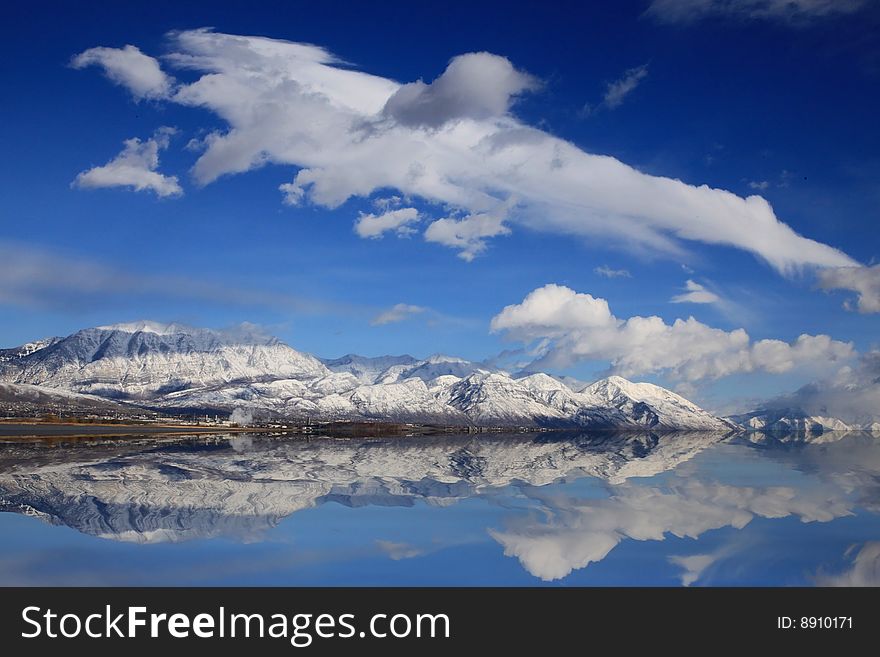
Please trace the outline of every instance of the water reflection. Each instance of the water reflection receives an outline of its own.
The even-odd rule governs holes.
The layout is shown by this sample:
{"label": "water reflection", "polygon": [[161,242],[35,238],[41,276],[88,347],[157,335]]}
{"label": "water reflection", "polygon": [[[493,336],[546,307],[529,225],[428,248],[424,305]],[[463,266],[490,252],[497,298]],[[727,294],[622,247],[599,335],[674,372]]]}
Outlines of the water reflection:
{"label": "water reflection", "polygon": [[[97,441],[75,444],[56,441],[0,445],[0,508],[75,529],[85,535],[137,544],[177,544],[195,539],[231,538],[244,545],[270,540],[279,524],[307,509],[319,510],[332,502],[354,509],[382,507],[400,509],[394,519],[404,528],[413,516],[410,506],[427,505],[454,516],[472,508],[464,502],[483,501],[483,532],[496,544],[496,559],[516,558],[526,572],[541,581],[556,581],[604,560],[624,542],[660,542],[672,537],[698,539],[714,529],[741,530],[755,520],[792,519],[805,523],[824,523],[878,510],[880,487],[880,439],[863,435],[839,435],[795,439],[698,433],[657,435],[564,434],[449,436],[440,438],[288,441],[255,436]],[[880,544],[866,534],[830,570],[817,563],[814,581],[824,585],[879,583]],[[737,554],[738,547],[730,542],[705,550],[695,549],[663,557],[682,585],[697,583]],[[395,563],[418,559],[444,547],[395,538],[370,538],[354,533],[344,537],[348,549],[362,548],[365,541]],[[453,529],[444,538],[452,546],[458,540]],[[420,537],[415,527],[402,535]],[[643,583],[635,573],[630,583]]]}

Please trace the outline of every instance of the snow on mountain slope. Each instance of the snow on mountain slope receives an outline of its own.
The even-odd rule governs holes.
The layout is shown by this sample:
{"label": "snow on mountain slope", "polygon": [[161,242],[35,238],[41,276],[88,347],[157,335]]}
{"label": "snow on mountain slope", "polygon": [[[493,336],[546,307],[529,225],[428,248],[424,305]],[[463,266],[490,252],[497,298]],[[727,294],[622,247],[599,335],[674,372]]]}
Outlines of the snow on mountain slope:
{"label": "snow on mountain slope", "polygon": [[464,413],[477,424],[516,425],[527,426],[555,424],[562,424],[567,418],[565,413],[543,402],[525,385],[503,374],[482,371],[478,371],[450,386],[448,390],[448,404]]}
{"label": "snow on mountain slope", "polygon": [[0,364],[9,361],[20,359],[30,355],[37,351],[44,349],[63,339],[58,337],[52,337],[44,339],[29,342],[21,346],[9,349],[0,349]]}
{"label": "snow on mountain slope", "polygon": [[516,377],[463,359],[438,355],[419,361],[409,356],[362,357],[354,355],[323,361],[245,326],[235,330],[219,331],[145,321],[87,329],[32,350],[18,350],[25,354],[0,363],[0,381],[96,395],[173,409],[262,410],[277,416],[326,420],[343,419],[370,419],[403,422],[493,426],[729,430],[733,425],[717,418],[674,393],[654,385],[611,377],[576,391],[549,375],[537,373]]}
{"label": "snow on mountain slope", "polygon": [[587,386],[580,392],[595,399],[595,406],[616,408],[637,423],[647,428],[674,427],[693,429],[718,430],[735,428],[733,424],[714,416],[688,400],[667,389],[648,383],[634,383],[618,376],[612,376]]}
{"label": "snow on mountain slope", "polygon": [[330,373],[315,357],[298,352],[276,339],[245,331],[227,332],[152,323],[135,323],[99,328],[85,329],[21,358],[0,364],[0,375],[5,381],[65,389],[115,398],[147,399],[179,389],[201,387],[239,380],[281,378],[313,378]]}
{"label": "snow on mountain slope", "polygon": [[0,383],[0,408],[14,414],[30,411],[50,411],[54,413],[75,411],[82,412],[107,413],[130,413],[139,409],[124,406],[96,396],[79,394],[63,390],[56,390],[24,384]]}
{"label": "snow on mountain slope", "polygon": [[381,374],[393,367],[400,367],[402,371],[420,362],[410,355],[396,356],[365,357],[353,354],[349,354],[340,358],[334,359],[321,359],[324,365],[333,372],[350,374],[357,378],[360,383],[367,384],[376,383]]}
{"label": "snow on mountain slope", "polygon": [[536,373],[515,380],[527,389],[534,398],[566,415],[575,414],[592,400],[587,399],[581,394],[575,392],[564,383],[546,374],[540,373]]}
{"label": "snow on mountain slope", "polygon": [[358,387],[349,398],[362,416],[376,418],[392,418],[397,421],[454,424],[469,424],[472,419],[435,397],[422,379],[414,377],[397,382]]}
{"label": "snow on mountain slope", "polygon": [[792,432],[797,433],[820,434],[827,432],[840,432],[864,430],[869,431],[877,431],[880,427],[880,423],[868,423],[863,425],[854,423],[847,423],[837,418],[806,414],[802,411],[794,409],[784,410],[760,410],[744,414],[732,416],[729,419],[746,429],[771,433],[785,433]]}
{"label": "snow on mountain slope", "polygon": [[422,361],[417,362],[408,367],[391,368],[381,375],[380,381],[385,383],[415,377],[419,378],[426,382],[434,380],[441,376],[454,376],[463,378],[485,368],[479,364],[459,358],[436,354]]}

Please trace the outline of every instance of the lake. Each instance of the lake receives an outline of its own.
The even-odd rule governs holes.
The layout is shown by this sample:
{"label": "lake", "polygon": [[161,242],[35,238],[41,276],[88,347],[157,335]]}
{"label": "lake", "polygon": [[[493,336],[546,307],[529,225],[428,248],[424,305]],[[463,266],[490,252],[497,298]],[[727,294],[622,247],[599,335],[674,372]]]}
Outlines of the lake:
{"label": "lake", "polygon": [[0,442],[0,585],[398,585],[705,586],[880,585],[880,437],[860,433],[773,437],[760,434],[536,434],[483,434],[356,439],[297,439],[252,435],[185,437],[134,436],[80,440],[61,437]]}

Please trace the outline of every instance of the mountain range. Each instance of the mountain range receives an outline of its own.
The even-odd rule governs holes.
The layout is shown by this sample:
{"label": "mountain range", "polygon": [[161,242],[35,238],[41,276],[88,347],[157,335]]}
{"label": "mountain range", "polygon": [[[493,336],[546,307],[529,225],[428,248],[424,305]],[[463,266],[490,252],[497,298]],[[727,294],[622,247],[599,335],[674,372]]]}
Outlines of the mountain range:
{"label": "mountain range", "polygon": [[[240,418],[261,417],[320,421],[367,420],[455,426],[726,431],[744,426],[764,430],[782,427],[784,418],[764,418],[758,413],[734,419],[719,418],[670,390],[648,383],[635,383],[614,375],[588,385],[564,381],[544,373],[509,373],[484,364],[439,354],[423,360],[408,355],[367,357],[350,354],[336,359],[323,359],[297,350],[249,325],[223,331],[144,321],[83,329],[71,335],[34,341],[16,348],[0,350],[0,402],[37,405],[54,403],[106,412],[109,407],[158,409],[164,412],[223,412]],[[827,418],[825,422],[789,422],[790,428],[839,428]],[[841,423],[840,429],[855,428]]]}

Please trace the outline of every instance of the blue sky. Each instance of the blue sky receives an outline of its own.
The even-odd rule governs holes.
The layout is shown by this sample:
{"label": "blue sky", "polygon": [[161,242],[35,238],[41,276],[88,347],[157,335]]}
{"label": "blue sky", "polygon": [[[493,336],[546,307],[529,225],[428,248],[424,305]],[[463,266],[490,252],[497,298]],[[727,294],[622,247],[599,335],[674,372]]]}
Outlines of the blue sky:
{"label": "blue sky", "polygon": [[[263,325],[298,349],[332,357],[348,352],[426,355],[441,351],[478,360],[519,349],[507,362],[588,378],[608,370],[673,386],[714,406],[782,392],[853,362],[877,346],[880,12],[872,2],[777,1],[569,3],[544,8],[478,2],[444,9],[385,3],[127,3],[120,7],[36,3],[7,10],[1,29],[6,96],[1,136],[0,344],[12,345],[78,328],[143,318],[219,327],[247,321]],[[514,141],[523,161],[471,161],[476,144],[467,140],[471,131]],[[418,218],[369,240],[354,230],[359,216],[406,210]],[[201,78],[224,66],[225,77],[238,85],[248,74],[263,81],[243,90],[193,91]],[[212,34],[269,38],[318,46],[294,63],[287,43],[231,39],[217,43]],[[141,169],[133,174],[109,165],[134,138]],[[422,178],[412,175],[423,163],[397,156],[416,141],[430,144]],[[655,316],[663,320],[656,339],[625,320]],[[302,168],[318,173],[301,178],[291,206],[280,191]],[[550,147],[560,151],[561,173],[536,163]],[[344,139],[320,123],[358,117]],[[211,135],[238,133],[243,144],[214,149]],[[799,335],[828,336],[830,344],[795,347]],[[760,207],[698,186],[766,199]],[[319,91],[339,70],[346,72],[327,100]],[[781,340],[790,351],[755,348],[762,340]],[[138,77],[152,57],[162,77]],[[388,138],[367,154],[357,154],[378,133]],[[147,176],[148,187],[136,192],[126,176]],[[136,62],[119,58],[129,44],[141,51]],[[671,303],[687,291],[708,303]],[[243,164],[234,159],[248,148],[263,154]],[[673,328],[676,319],[694,318],[693,330]],[[153,147],[158,164],[145,164],[143,146]],[[279,65],[293,86],[275,87]],[[376,320],[399,303],[412,307]],[[243,115],[261,110],[268,118],[253,121]],[[183,58],[212,57],[210,66]],[[618,160],[610,169],[594,155]],[[678,179],[688,186],[673,187],[665,179]]]}

